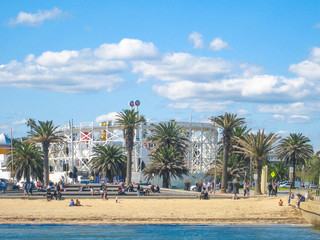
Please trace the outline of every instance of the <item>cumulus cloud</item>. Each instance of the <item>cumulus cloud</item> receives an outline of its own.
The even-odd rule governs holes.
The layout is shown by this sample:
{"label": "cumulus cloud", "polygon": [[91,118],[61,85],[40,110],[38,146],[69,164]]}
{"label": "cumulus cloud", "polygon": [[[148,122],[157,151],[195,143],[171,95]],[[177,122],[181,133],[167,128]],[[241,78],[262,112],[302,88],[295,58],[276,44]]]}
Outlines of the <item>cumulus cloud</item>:
{"label": "cumulus cloud", "polygon": [[29,26],[38,26],[42,24],[45,20],[50,20],[55,19],[61,16],[62,15],[62,11],[58,8],[57,9],[56,7],[51,10],[38,10],[37,13],[30,13],[22,12],[22,11],[18,14],[16,18],[10,20],[9,23],[11,25],[17,25],[19,24]]}
{"label": "cumulus cloud", "polygon": [[27,120],[25,119],[21,119],[23,120],[20,120],[12,122],[12,125],[18,126],[26,124]]}
{"label": "cumulus cloud", "polygon": [[238,111],[237,109],[237,114],[242,116],[246,116],[250,115],[250,112],[248,110],[244,109],[239,109]]}
{"label": "cumulus cloud", "polygon": [[116,119],[117,118],[117,114],[119,113],[116,112],[109,112],[111,113],[101,115],[97,117],[96,118],[96,122],[100,123],[103,122],[112,120],[112,121]]}
{"label": "cumulus cloud", "polygon": [[173,53],[171,54],[165,54],[161,59],[154,61],[135,61],[132,63],[133,69],[133,73],[137,73],[142,75],[144,79],[152,78],[156,78],[163,81],[179,81],[187,79],[195,81],[199,80],[204,81],[213,80],[211,79],[221,78],[225,75],[231,72],[232,68],[232,64],[231,63],[218,58],[196,57],[190,54],[186,53]]}
{"label": "cumulus cloud", "polygon": [[279,114],[284,115],[282,114],[291,115],[304,115],[316,113],[320,112],[320,104],[315,102],[294,102],[296,103],[282,104],[276,104],[272,105],[268,104],[262,104],[257,106],[257,111],[261,113],[270,113]]}
{"label": "cumulus cloud", "polygon": [[[158,55],[157,50],[152,44],[143,42],[139,40],[124,39],[117,44],[107,44],[108,48],[104,43],[96,49],[68,50],[57,52],[48,51],[43,53],[39,57],[29,54],[22,63],[14,60],[6,64],[0,65],[0,86],[11,87],[41,89],[60,92],[71,93],[80,93],[96,91],[104,89],[110,92],[114,90],[124,81],[119,75],[128,70],[129,66],[128,60],[149,58]],[[126,52],[126,49],[131,49],[131,51]]]}
{"label": "cumulus cloud", "polygon": [[310,119],[310,117],[302,115],[292,115],[288,118],[288,122],[291,123],[301,123],[308,122]]}
{"label": "cumulus cloud", "polygon": [[217,38],[216,38],[213,40],[212,41],[210,44],[210,49],[215,50],[213,51],[218,51],[223,49],[228,48],[228,43],[224,41],[219,37]]}
{"label": "cumulus cloud", "polygon": [[316,47],[314,47],[311,51],[307,60],[305,60],[297,64],[294,64],[290,65],[289,70],[299,76],[304,77],[308,79],[319,81],[320,81],[320,48]]}
{"label": "cumulus cloud", "polygon": [[207,82],[199,82],[187,80],[183,81],[175,81],[164,84],[155,84],[152,89],[162,96],[173,100],[193,98],[220,99],[231,99],[239,101],[249,101],[253,102],[262,101],[270,101],[271,98],[280,100],[285,98],[288,99],[298,99],[304,97],[308,93],[308,89],[303,90],[304,82],[296,79],[284,79],[286,78],[267,75],[260,75],[250,78],[220,79]]}
{"label": "cumulus cloud", "polygon": [[197,32],[194,32],[189,35],[188,40],[192,42],[193,43],[193,47],[197,49],[202,49],[204,48],[204,44],[202,35],[201,34]]}
{"label": "cumulus cloud", "polygon": [[119,44],[102,44],[99,48],[95,50],[95,55],[98,57],[105,59],[145,59],[157,57],[159,53],[158,54],[158,50],[154,45],[154,44],[150,42],[148,43],[142,42],[141,40],[135,39],[128,39],[124,38],[126,39],[121,40]]}
{"label": "cumulus cloud", "polygon": [[192,109],[196,112],[219,112],[224,110],[229,105],[233,103],[229,101],[223,102],[214,102],[206,101],[198,99],[198,100],[191,101],[179,102],[171,103],[167,105],[168,108],[179,109]]}

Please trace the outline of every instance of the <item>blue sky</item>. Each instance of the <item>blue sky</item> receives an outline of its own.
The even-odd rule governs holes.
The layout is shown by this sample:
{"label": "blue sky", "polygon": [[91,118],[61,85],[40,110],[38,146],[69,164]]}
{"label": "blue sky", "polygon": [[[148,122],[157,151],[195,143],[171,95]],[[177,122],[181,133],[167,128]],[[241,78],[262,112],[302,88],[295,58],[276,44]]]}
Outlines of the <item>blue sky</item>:
{"label": "blue sky", "polygon": [[249,127],[255,130],[264,128],[269,132],[276,132],[285,137],[291,132],[301,132],[310,138],[316,150],[320,150],[320,143],[318,130],[320,105],[319,101],[320,61],[320,1],[135,1],[3,1],[0,11],[0,90],[3,100],[1,104],[0,131],[7,133],[14,127],[14,135],[18,137],[26,135],[25,119],[52,120],[58,125],[64,125],[72,118],[76,124],[82,122],[98,122],[115,117],[115,113],[128,107],[128,101],[139,99],[141,103],[140,110],[150,121],[166,121],[170,119],[189,122],[191,114],[193,121],[207,122],[209,117],[229,112],[234,112],[247,119]]}

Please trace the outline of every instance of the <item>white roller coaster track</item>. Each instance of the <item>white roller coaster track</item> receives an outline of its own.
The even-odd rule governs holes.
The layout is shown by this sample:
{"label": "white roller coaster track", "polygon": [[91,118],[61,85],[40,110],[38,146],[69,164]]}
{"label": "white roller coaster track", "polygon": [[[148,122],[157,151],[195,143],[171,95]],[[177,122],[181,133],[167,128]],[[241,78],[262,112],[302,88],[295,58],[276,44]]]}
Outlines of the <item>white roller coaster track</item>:
{"label": "white roller coaster track", "polygon": [[[123,136],[123,132],[115,122],[111,121],[101,124],[93,123],[82,123],[76,126],[59,126],[59,135],[65,137],[65,142],[51,144],[49,151],[49,158],[51,171],[61,172],[63,169],[63,164],[68,164],[70,169],[74,166],[79,171],[90,172],[90,166],[89,162],[93,156],[93,147],[99,145],[115,144],[125,147],[125,140]],[[213,166],[214,161],[217,149],[218,135],[217,129],[211,124],[207,123],[199,123],[177,122],[178,125],[182,127],[184,136],[190,140],[188,150],[185,155],[185,161],[191,173],[204,173]],[[155,123],[145,123],[136,131],[133,154],[133,172],[139,172],[139,162],[143,161],[144,163],[149,164],[148,154],[152,147],[147,139],[152,133]]]}

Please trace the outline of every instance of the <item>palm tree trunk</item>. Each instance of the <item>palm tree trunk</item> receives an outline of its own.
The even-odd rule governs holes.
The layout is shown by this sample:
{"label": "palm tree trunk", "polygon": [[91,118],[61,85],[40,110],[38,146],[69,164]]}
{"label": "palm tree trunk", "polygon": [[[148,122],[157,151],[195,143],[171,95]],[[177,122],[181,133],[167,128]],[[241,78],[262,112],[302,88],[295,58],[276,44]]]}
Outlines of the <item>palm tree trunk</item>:
{"label": "palm tree trunk", "polygon": [[255,170],[255,174],[257,174],[257,178],[255,182],[255,195],[262,195],[261,188],[261,177],[262,165],[261,167],[259,163],[258,166]]}
{"label": "palm tree trunk", "polygon": [[109,183],[113,183],[113,175],[109,172],[111,171],[107,171],[106,173],[106,177],[109,179]]}
{"label": "palm tree trunk", "polygon": [[292,158],[292,164],[293,170],[291,182],[291,188],[295,189],[295,174],[296,176],[295,172],[296,166],[296,161],[294,155]]}
{"label": "palm tree trunk", "polygon": [[169,173],[164,173],[163,178],[163,182],[162,187],[165,188],[169,188],[169,179],[170,181],[168,174]]}
{"label": "palm tree trunk", "polygon": [[126,177],[126,183],[127,185],[131,183],[132,179],[131,166],[132,168],[132,150],[133,149],[127,151],[127,162]]}
{"label": "palm tree trunk", "polygon": [[230,148],[230,144],[231,138],[228,136],[224,136],[224,140],[223,145],[224,143],[223,152],[223,164],[222,171],[221,188],[221,193],[226,193],[227,185],[227,171],[228,159],[228,155]]}
{"label": "palm tree trunk", "polygon": [[42,144],[44,155],[44,160],[43,164],[44,170],[44,185],[46,188],[49,184],[49,159],[48,154],[49,150],[47,144]]}

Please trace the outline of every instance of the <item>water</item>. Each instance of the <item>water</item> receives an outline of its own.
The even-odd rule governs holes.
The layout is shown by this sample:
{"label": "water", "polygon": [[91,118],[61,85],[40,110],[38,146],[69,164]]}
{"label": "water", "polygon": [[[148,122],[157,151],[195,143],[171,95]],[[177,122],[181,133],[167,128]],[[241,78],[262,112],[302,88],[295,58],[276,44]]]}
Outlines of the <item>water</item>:
{"label": "water", "polygon": [[136,239],[134,240],[143,239],[202,239],[243,239],[247,240],[254,239],[306,239],[320,239],[320,230],[315,228],[290,225],[215,225],[211,226],[203,225],[102,225],[94,226],[82,225],[78,226],[70,225],[0,225],[0,239],[59,239],[75,239],[80,240],[84,239],[88,240],[93,239]]}

